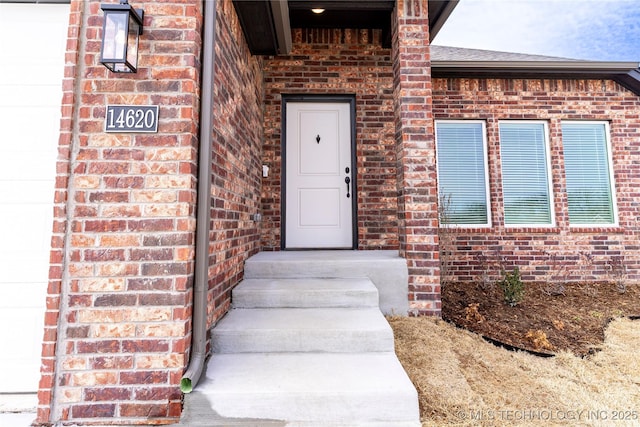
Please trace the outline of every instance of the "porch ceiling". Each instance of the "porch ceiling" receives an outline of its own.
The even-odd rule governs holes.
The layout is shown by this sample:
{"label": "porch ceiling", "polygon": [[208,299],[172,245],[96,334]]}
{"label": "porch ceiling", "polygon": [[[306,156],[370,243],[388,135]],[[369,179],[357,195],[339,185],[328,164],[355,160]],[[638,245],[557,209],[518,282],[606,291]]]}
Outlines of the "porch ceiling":
{"label": "porch ceiling", "polygon": [[[237,12],[252,54],[265,55],[286,54],[291,50],[290,28],[358,28],[381,29],[383,44],[389,48],[391,44],[391,14],[395,6],[396,0],[233,0]],[[435,36],[459,0],[428,0],[431,39]],[[324,9],[324,13],[316,14],[310,10],[314,8]]]}

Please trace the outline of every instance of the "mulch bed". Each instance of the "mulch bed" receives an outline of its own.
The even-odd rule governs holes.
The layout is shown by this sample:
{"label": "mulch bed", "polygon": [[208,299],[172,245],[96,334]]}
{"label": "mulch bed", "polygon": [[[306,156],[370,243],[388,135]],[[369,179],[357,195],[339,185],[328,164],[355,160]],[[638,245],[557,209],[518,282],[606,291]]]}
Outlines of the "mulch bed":
{"label": "mulch bed", "polygon": [[571,352],[579,356],[585,356],[597,351],[604,340],[604,330],[611,319],[624,316],[635,317],[640,316],[640,285],[627,285],[623,293],[613,284],[569,284],[563,287],[527,283],[524,298],[520,303],[513,307],[505,303],[501,289],[496,285],[485,286],[475,283],[457,283],[447,284],[442,290],[442,315],[444,319],[499,343],[516,348],[530,351],[544,355],[551,355],[563,350]]}

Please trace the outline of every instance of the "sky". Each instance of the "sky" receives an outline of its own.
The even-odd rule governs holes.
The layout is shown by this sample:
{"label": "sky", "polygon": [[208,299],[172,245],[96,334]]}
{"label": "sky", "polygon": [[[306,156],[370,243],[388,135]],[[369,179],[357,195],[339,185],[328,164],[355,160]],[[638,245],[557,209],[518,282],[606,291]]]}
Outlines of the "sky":
{"label": "sky", "polygon": [[640,62],[640,0],[461,0],[432,43],[438,45],[514,52],[590,60]]}

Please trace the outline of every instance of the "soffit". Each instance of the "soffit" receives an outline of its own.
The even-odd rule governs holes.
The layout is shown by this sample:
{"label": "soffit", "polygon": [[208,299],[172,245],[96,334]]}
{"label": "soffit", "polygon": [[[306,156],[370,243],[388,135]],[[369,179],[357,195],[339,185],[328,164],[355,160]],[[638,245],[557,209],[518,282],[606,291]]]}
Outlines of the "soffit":
{"label": "soffit", "polygon": [[[292,28],[362,28],[382,30],[382,39],[385,46],[390,48],[392,15],[396,0],[287,0],[233,0],[237,12],[251,52],[258,55],[271,55],[281,53],[287,53],[290,48],[278,33],[288,32]],[[430,0],[428,3],[429,21],[432,39],[442,26],[459,0]],[[314,14],[311,9],[318,8],[326,10],[321,14]],[[281,8],[286,3],[286,10],[274,12],[274,8]]]}

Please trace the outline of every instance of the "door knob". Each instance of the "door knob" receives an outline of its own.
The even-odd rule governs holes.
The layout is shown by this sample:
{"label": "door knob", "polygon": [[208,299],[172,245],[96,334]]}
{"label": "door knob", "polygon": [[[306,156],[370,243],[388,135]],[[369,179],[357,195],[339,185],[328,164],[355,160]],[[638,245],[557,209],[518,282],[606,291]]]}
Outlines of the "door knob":
{"label": "door knob", "polygon": [[344,181],[345,181],[347,188],[347,193],[346,197],[349,198],[350,198],[350,184],[351,180],[350,177],[346,176]]}

